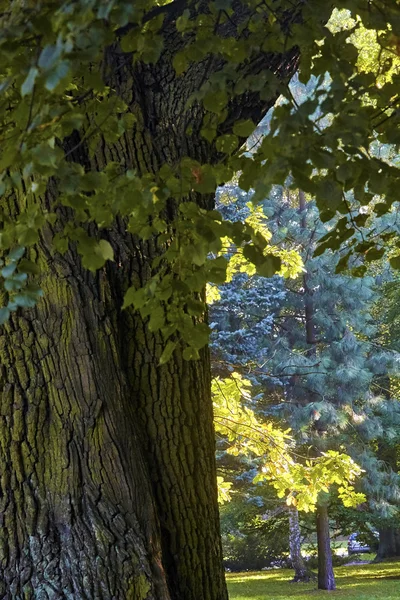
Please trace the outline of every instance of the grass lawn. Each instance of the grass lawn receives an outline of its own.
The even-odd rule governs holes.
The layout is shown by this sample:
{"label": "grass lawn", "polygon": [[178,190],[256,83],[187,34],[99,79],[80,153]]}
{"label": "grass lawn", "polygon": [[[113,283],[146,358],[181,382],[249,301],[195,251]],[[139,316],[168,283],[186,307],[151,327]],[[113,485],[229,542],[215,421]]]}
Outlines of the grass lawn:
{"label": "grass lawn", "polygon": [[335,592],[317,591],[315,583],[303,584],[289,584],[293,572],[289,570],[277,570],[264,572],[242,573],[235,573],[227,574],[227,580],[231,600],[286,600],[292,598],[296,600],[316,600],[331,597],[335,599],[368,600],[400,600],[400,562],[384,562],[386,563],[361,565],[345,567],[339,567],[335,569],[337,589]]}

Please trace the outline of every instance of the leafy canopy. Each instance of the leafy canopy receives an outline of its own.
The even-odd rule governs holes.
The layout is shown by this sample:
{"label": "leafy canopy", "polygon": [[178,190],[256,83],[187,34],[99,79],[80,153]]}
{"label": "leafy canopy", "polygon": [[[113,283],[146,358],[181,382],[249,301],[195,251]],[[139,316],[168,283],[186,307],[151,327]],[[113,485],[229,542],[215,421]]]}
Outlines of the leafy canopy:
{"label": "leafy canopy", "polygon": [[[144,287],[132,286],[126,291],[124,308],[132,306],[148,319],[150,330],[163,332],[166,345],[160,362],[167,362],[175,347],[174,335],[179,331],[187,345],[184,358],[196,358],[210,331],[203,321],[205,305],[202,292],[207,282],[220,284],[226,279],[228,260],[223,254],[224,240],[230,239],[261,275],[281,270],[281,256],[268,247],[268,238],[253,222],[229,222],[200,199],[212,196],[218,186],[240,173],[239,184],[244,190],[255,189],[254,202],[265,197],[272,184],[282,184],[290,173],[295,186],[313,194],[325,219],[341,213],[337,226],[324,240],[322,247],[336,248],[347,240],[352,252],[367,252],[377,243],[375,237],[361,245],[350,240],[365,216],[356,211],[380,195],[380,211],[389,211],[397,196],[399,169],[369,152],[375,138],[399,147],[398,47],[400,21],[397,2],[337,0],[337,9],[346,9],[342,26],[338,15],[330,28],[324,26],[330,15],[330,3],[279,0],[271,4],[245,0],[238,12],[230,0],[179,2],[94,0],[64,1],[3,0],[0,4],[0,188],[2,199],[0,246],[3,256],[1,287],[5,295],[0,320],[4,323],[14,309],[30,306],[40,298],[38,263],[43,271],[43,262],[33,260],[42,235],[51,232],[53,253],[64,253],[75,247],[85,268],[95,271],[114,259],[116,249],[108,234],[117,216],[123,217],[128,233],[147,242],[157,236],[158,255],[152,263],[151,276]],[[185,110],[200,106],[202,119],[199,133],[189,123],[184,133],[187,140],[210,149],[203,162],[185,154],[184,143],[178,158],[148,170],[130,167],[114,159],[101,166],[96,159],[100,147],[114,148],[118,141],[143,134],[143,114],[116,92],[107,58],[116,48],[123,58],[121,69],[128,65],[155,65],[171,59],[176,79],[189,80],[197,65],[214,65],[187,100]],[[310,98],[298,106],[286,84],[301,49],[300,74],[302,81],[317,78]],[[250,153],[244,142],[256,129],[257,121],[280,93],[286,99],[274,112],[269,132]],[[364,31],[373,32],[369,42],[379,46],[372,64],[365,65]],[[171,30],[180,40],[175,49],[168,46]],[[255,106],[246,116],[240,109],[248,101]],[[175,208],[173,217],[166,217],[171,200]],[[84,162],[76,159],[83,148],[87,154]]]}
{"label": "leafy canopy", "polygon": [[[212,385],[214,408],[214,422],[217,433],[226,437],[229,444],[226,452],[235,455],[242,454],[255,458],[260,457],[260,469],[253,482],[268,481],[275,487],[279,498],[286,497],[287,505],[293,505],[304,512],[315,511],[319,494],[323,492],[329,492],[332,485],[337,484],[339,497],[346,507],[356,506],[365,501],[365,494],[355,492],[353,484],[363,470],[345,453],[329,450],[316,458],[307,459],[296,454],[295,442],[289,430],[283,430],[271,422],[261,422],[253,410],[245,405],[250,399],[250,383],[234,372],[230,378],[215,378]],[[220,502],[229,501],[231,484],[218,477]]]}

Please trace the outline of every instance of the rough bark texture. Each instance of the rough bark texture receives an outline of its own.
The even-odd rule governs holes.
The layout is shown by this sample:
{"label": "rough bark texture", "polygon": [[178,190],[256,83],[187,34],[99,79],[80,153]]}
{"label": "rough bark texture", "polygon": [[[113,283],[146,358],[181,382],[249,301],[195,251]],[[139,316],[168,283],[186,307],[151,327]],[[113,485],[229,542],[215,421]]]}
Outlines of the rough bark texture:
{"label": "rough bark texture", "polygon": [[[144,600],[227,600],[219,532],[208,350],[204,350],[198,362],[184,362],[179,347],[168,365],[157,366],[163,343],[135,313],[121,310],[123,292],[132,281],[143,284],[151,274],[151,261],[158,251],[156,241],[141,243],[127,233],[123,223],[118,222],[107,232],[117,261],[94,276],[83,271],[73,248],[63,257],[51,255],[48,231],[37,248],[39,260],[48,267],[41,283],[46,295],[37,308],[12,319],[0,339],[1,386],[0,409],[0,594],[3,599]],[[189,69],[187,75],[176,78],[170,59],[183,39],[170,31],[167,18],[165,34],[167,44],[161,60],[155,65],[134,64],[115,46],[106,52],[104,71],[115,92],[123,97],[139,123],[115,145],[102,139],[94,158],[89,158],[83,142],[73,137],[64,144],[71,160],[82,163],[86,169],[102,169],[111,160],[142,173],[156,173],[163,163],[175,164],[185,154],[209,164],[218,158],[209,143],[198,136],[202,115],[199,105],[186,108],[187,99],[220,65],[212,60]],[[250,96],[231,104],[229,118],[260,118],[273,102],[257,101]],[[275,62],[284,77],[296,67],[296,54]],[[47,193],[53,199],[57,192],[52,182]],[[187,123],[192,123],[193,136],[186,137]],[[210,197],[196,200],[211,207]],[[69,217],[60,213],[61,223]]]}
{"label": "rough bark texture", "polygon": [[330,542],[329,521],[328,511],[327,507],[323,505],[319,505],[317,508],[316,521],[318,548],[318,589],[332,591],[336,589],[335,581],[332,562],[332,555]]}
{"label": "rough bark texture", "polygon": [[288,508],[289,520],[289,547],[292,566],[295,572],[293,582],[308,582],[312,577],[312,573],[307,567],[301,553],[301,533],[299,521],[299,514],[297,508],[292,506]]}
{"label": "rough bark texture", "polygon": [[67,259],[51,263],[43,285],[45,297],[36,310],[14,319],[0,338],[1,371],[0,422],[1,505],[0,510],[0,592],[3,599],[57,598],[86,599],[129,598],[133,600],[169,598],[162,567],[156,511],[136,431],[137,418],[118,354],[118,332],[103,300],[109,293],[105,279],[101,275],[95,279],[78,268],[75,257],[71,254],[72,262]]}

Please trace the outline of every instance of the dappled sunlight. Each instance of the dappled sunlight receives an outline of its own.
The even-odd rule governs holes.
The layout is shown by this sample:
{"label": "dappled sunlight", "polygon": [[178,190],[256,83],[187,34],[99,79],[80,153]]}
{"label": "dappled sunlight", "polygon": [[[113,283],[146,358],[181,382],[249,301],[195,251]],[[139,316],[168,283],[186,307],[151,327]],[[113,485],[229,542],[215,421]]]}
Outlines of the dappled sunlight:
{"label": "dappled sunlight", "polygon": [[[292,597],[301,600],[306,600],[310,598],[322,599],[332,595],[332,593],[316,589],[316,583],[294,584],[290,583],[294,571],[286,569],[273,571],[227,574],[227,579],[231,600],[287,600]],[[359,566],[340,567],[335,570],[338,589],[334,593],[335,598],[348,598],[352,600],[397,600],[399,596],[400,562],[391,563],[371,564]]]}
{"label": "dappled sunlight", "polygon": [[244,582],[250,580],[252,581],[255,580],[281,581],[290,580],[292,576],[292,572],[290,570],[278,569],[276,570],[271,570],[264,572],[253,572],[234,574],[228,574],[227,577],[228,581],[239,582]]}

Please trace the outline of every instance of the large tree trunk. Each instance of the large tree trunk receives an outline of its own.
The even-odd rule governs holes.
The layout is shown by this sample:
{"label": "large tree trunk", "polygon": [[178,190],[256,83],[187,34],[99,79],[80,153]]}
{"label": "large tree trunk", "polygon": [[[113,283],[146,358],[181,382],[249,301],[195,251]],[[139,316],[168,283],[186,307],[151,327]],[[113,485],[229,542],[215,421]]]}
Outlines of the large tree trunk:
{"label": "large tree trunk", "polygon": [[74,255],[52,263],[42,284],[46,295],[37,309],[12,320],[0,338],[1,378],[0,463],[1,467],[0,592],[2,598],[94,599],[129,598],[133,600],[170,598],[163,569],[158,520],[138,437],[135,406],[122,369],[118,349],[119,340],[112,313],[107,313],[110,294],[105,278],[101,275],[95,278],[79,270]]}
{"label": "large tree trunk", "polygon": [[317,505],[316,521],[318,548],[318,589],[321,589],[331,591],[336,589],[335,581],[332,562],[332,556],[330,540],[329,521],[328,509],[327,509],[326,505]]}
{"label": "large tree trunk", "polygon": [[198,362],[183,361],[179,349],[167,365],[158,367],[162,343],[136,314],[122,313],[116,266],[95,276],[83,272],[72,252],[52,263],[42,284],[45,295],[38,308],[14,319],[0,339],[2,373],[0,462],[1,468],[0,592],[3,598],[46,598],[160,600],[226,600],[217,503],[209,359],[206,349]]}
{"label": "large tree trunk", "polygon": [[295,571],[294,575],[293,582],[308,582],[313,575],[306,565],[301,553],[301,533],[299,521],[299,514],[296,507],[291,506],[288,508],[289,520],[289,544],[290,556],[292,567]]}
{"label": "large tree trunk", "polygon": [[[149,332],[146,322],[131,310],[121,311],[123,293],[131,282],[145,283],[151,275],[151,261],[158,251],[156,239],[143,243],[130,236],[120,220],[105,233],[113,247],[116,261],[93,277],[82,269],[73,248],[63,257],[51,254],[49,232],[45,233],[37,249],[39,260],[48,267],[41,283],[45,296],[38,307],[13,318],[0,339],[1,388],[0,407],[0,594],[3,599],[145,600],[227,600],[219,530],[208,351],[204,349],[198,362],[184,362],[179,344],[168,365],[158,366],[163,343],[160,335]],[[168,42],[157,65],[132,64],[116,45],[107,50],[102,71],[111,87],[137,118],[134,128],[113,145],[100,136],[97,149],[90,156],[81,133],[64,142],[70,160],[83,164],[86,170],[102,170],[111,160],[140,174],[157,173],[163,163],[176,166],[185,155],[207,164],[222,159],[199,134],[203,114],[199,104],[186,105],[189,98],[211,74],[221,67],[221,59],[194,64],[184,76],[176,77],[172,64],[173,54],[186,42],[166,20],[165,37]],[[230,130],[235,119],[252,117],[256,122],[273,103],[250,94],[232,101],[222,132]],[[296,49],[286,57],[261,57],[286,78],[296,67],[298,53]],[[165,219],[172,219],[176,213],[176,202],[171,200]],[[212,208],[212,198],[196,197],[195,201]],[[62,227],[70,216],[62,209],[57,227]],[[52,181],[47,194],[54,199],[58,193]],[[188,123],[192,126],[192,135],[187,134]]]}
{"label": "large tree trunk", "polygon": [[[50,231],[46,232],[37,248],[40,263],[49,265],[41,283],[45,295],[38,308],[13,319],[0,341],[0,356],[2,368],[0,472],[1,529],[0,534],[0,591],[2,599],[47,598],[157,600],[227,600],[220,539],[215,464],[215,452],[208,349],[203,350],[199,361],[186,362],[180,345],[167,365],[158,365],[164,342],[159,334],[150,333],[146,322],[131,310],[121,311],[124,291],[133,280],[144,285],[151,274],[151,262],[159,250],[154,240],[142,244],[126,232],[124,223],[118,222],[107,233],[117,260],[94,277],[83,270],[73,248],[63,257],[50,255]],[[78,160],[88,169],[100,169],[115,157],[142,172],[160,166],[160,148],[152,136],[138,128],[131,138],[109,146],[103,141],[92,159],[83,147],[72,138],[65,146],[72,160]],[[176,157],[180,149],[173,141],[161,151]],[[56,192],[52,183],[47,193],[54,199]],[[67,216],[60,211],[61,226]]]}

